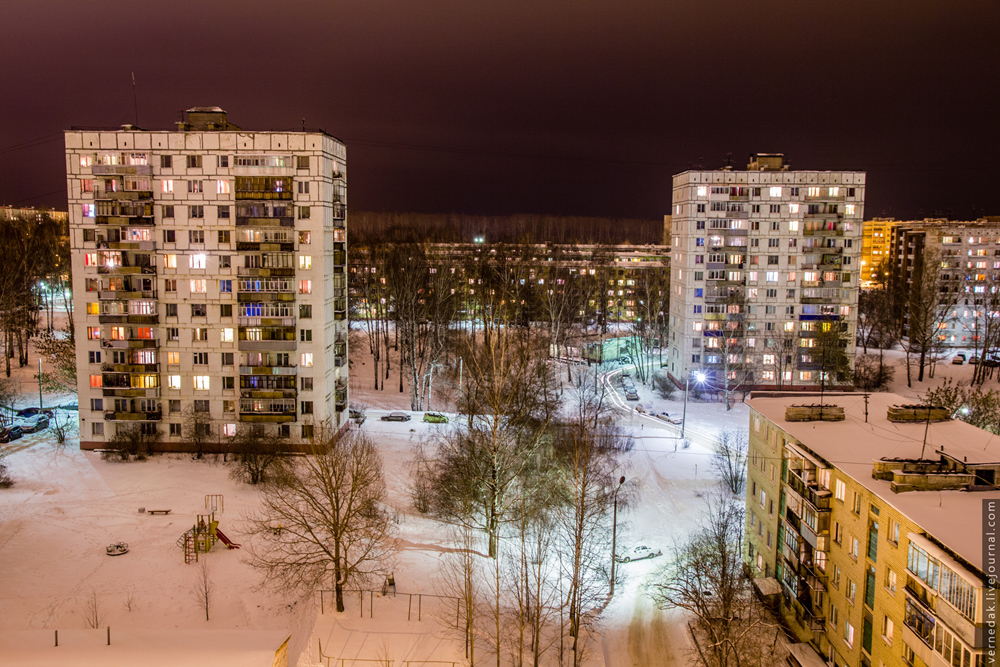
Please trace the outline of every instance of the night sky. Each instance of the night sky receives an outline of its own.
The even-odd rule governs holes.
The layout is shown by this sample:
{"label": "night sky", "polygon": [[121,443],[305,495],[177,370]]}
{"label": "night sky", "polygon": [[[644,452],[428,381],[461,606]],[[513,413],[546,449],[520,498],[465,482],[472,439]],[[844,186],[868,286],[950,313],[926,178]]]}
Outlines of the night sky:
{"label": "night sky", "polygon": [[287,129],[322,128],[347,143],[350,206],[365,210],[494,214],[529,213],[657,218],[670,210],[670,175],[693,166],[720,167],[731,152],[733,165],[743,169],[751,152],[784,152],[795,169],[862,169],[868,172],[866,217],[1000,216],[1000,50],[996,42],[1000,5],[994,0],[939,1],[631,0],[362,0],[205,2],[0,0],[0,204],[66,207],[61,131],[72,126],[116,126],[135,121],[131,72],[136,72],[139,126],[153,129],[172,128],[181,110],[198,105],[221,105],[245,129]]}

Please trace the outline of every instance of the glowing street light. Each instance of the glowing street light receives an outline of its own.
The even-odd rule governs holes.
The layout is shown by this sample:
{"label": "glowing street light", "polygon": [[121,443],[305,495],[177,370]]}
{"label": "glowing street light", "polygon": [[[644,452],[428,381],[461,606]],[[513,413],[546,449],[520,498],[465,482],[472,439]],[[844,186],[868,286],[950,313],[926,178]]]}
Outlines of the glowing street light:
{"label": "glowing street light", "polygon": [[[690,384],[691,375],[689,372],[685,385],[684,403],[681,426],[682,426],[680,437],[683,439],[685,435],[686,425],[686,411],[688,399],[689,384]],[[697,384],[701,384],[705,382],[707,378],[706,373],[698,371],[693,374]]]}

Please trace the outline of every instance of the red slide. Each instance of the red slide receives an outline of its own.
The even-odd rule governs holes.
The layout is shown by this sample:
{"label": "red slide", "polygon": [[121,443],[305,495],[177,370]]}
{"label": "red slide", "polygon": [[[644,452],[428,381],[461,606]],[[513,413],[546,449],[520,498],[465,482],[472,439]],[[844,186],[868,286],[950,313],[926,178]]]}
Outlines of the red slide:
{"label": "red slide", "polygon": [[241,545],[233,542],[220,530],[217,527],[216,532],[219,540],[226,544],[229,549],[238,549]]}

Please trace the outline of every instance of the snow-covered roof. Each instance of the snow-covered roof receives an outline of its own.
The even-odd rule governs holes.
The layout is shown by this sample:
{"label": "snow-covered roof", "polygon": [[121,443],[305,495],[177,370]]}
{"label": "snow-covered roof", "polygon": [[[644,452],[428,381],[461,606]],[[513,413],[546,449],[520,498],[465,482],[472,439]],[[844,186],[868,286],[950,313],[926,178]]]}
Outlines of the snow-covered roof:
{"label": "snow-covered roof", "polygon": [[[886,415],[888,406],[912,404],[914,399],[894,394],[880,393],[869,394],[867,423],[865,419],[865,394],[827,394],[824,403],[841,406],[845,411],[845,421],[789,422],[785,420],[785,407],[818,402],[815,395],[770,395],[763,393],[754,395],[747,401],[750,407],[914,522],[928,534],[981,570],[983,558],[982,502],[986,499],[1000,499],[1000,490],[969,492],[956,490],[892,492],[889,481],[873,479],[872,474],[874,462],[880,459],[920,459],[938,460],[940,450],[952,458],[972,464],[1000,462],[1000,437],[959,420],[927,423],[923,421],[901,423],[888,421]],[[922,446],[926,429],[926,447]]]}

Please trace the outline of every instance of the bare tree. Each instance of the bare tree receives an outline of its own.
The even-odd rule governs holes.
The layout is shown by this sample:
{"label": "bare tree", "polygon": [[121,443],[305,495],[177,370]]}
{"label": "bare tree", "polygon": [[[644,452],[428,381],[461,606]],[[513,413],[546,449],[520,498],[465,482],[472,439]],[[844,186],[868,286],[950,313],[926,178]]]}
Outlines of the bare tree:
{"label": "bare tree", "polygon": [[8,466],[6,462],[7,452],[0,452],[0,488],[10,488],[15,483],[9,472]]}
{"label": "bare tree", "polygon": [[959,295],[945,282],[940,271],[941,257],[939,251],[927,250],[915,261],[912,281],[907,285],[897,285],[896,289],[905,290],[906,297],[904,349],[906,353],[908,386],[912,386],[910,366],[911,357],[916,355],[918,366],[918,381],[923,382],[925,369],[943,343],[941,331],[946,325]]}
{"label": "bare tree", "polygon": [[475,665],[476,629],[484,602],[481,581],[483,575],[480,557],[475,550],[475,534],[472,528],[465,526],[458,526],[457,533],[459,548],[451,553],[444,559],[438,575],[438,581],[443,594],[458,598],[458,615],[452,615],[449,610],[441,619],[446,627],[459,633],[465,643],[465,653],[470,665]]}
{"label": "bare tree", "polygon": [[266,481],[280,460],[280,441],[276,432],[258,424],[240,425],[233,439],[232,448],[231,475],[235,478],[254,485]]}
{"label": "bare tree", "polygon": [[75,392],[77,388],[76,354],[75,343],[69,331],[61,332],[45,331],[38,338],[35,344],[38,353],[49,360],[52,368],[50,372],[42,372],[40,378],[43,389],[50,391],[64,392],[69,391]]}
{"label": "bare tree", "polygon": [[137,607],[135,588],[134,584],[129,584],[126,589],[125,593],[125,597],[123,605],[126,610],[130,612]]}
{"label": "bare tree", "polygon": [[93,629],[97,629],[104,625],[105,618],[102,603],[95,589],[91,586],[90,593],[84,600],[82,614],[86,627]]}
{"label": "bare tree", "polygon": [[733,496],[740,497],[744,494],[747,476],[747,461],[749,445],[749,437],[747,429],[736,429],[728,428],[722,430],[716,438],[711,465],[718,475],[724,487],[731,492]]}
{"label": "bare tree", "polygon": [[199,564],[197,571],[192,593],[199,606],[204,610],[206,621],[210,621],[210,611],[213,603],[214,589],[214,583],[210,575],[207,559],[202,559]]}
{"label": "bare tree", "polygon": [[209,412],[198,410],[193,402],[184,410],[182,426],[186,436],[186,440],[193,445],[198,459],[203,457],[206,444],[210,442],[212,437],[211,428],[212,419]]}
{"label": "bare tree", "polygon": [[391,571],[390,560],[395,552],[394,523],[385,506],[386,492],[382,460],[376,445],[364,432],[353,430],[339,436],[326,427],[320,428],[314,445],[317,453],[289,466],[282,477],[262,486],[261,509],[248,517],[249,531],[256,538],[249,546],[249,562],[263,573],[266,583],[287,588],[309,590],[332,580],[338,612],[344,610],[343,594],[346,587],[366,583],[375,575]]}
{"label": "bare tree", "polygon": [[856,355],[852,374],[853,382],[856,387],[866,392],[881,391],[887,391],[895,373],[895,368],[885,364],[881,355],[868,354]]}
{"label": "bare tree", "polygon": [[101,455],[104,460],[127,462],[133,459],[138,460],[146,460],[161,435],[155,423],[142,423],[140,424],[118,424],[115,433],[108,442],[105,450]]}
{"label": "bare tree", "polygon": [[742,555],[744,512],[741,500],[720,492],[709,498],[701,529],[675,546],[670,560],[661,573],[661,580],[652,587],[652,599],[663,608],[679,608],[693,615],[699,632],[705,639],[706,658],[712,667],[772,665],[780,663],[764,645],[764,634],[775,627],[753,592],[750,575],[743,562]]}
{"label": "bare tree", "polygon": [[[774,382],[780,390],[786,382],[786,376],[794,371],[797,339],[797,332],[792,328],[788,328],[786,322],[786,326],[776,327],[772,330],[765,332],[763,341],[764,347],[761,356],[762,373],[766,374],[770,369],[773,374]],[[765,374],[761,379],[767,379]],[[795,322],[791,321],[793,327]]]}

